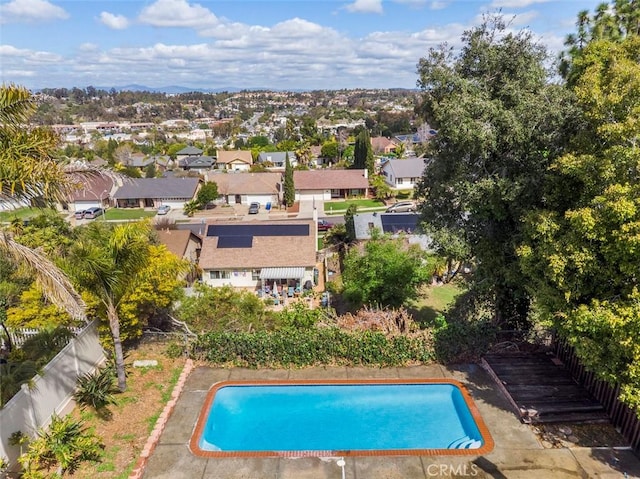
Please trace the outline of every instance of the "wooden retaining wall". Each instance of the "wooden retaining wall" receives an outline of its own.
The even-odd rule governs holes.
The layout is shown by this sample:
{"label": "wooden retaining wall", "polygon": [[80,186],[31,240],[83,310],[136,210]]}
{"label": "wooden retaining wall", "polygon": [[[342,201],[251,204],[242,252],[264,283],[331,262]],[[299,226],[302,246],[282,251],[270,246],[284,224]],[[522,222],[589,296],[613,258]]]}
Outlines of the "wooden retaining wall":
{"label": "wooden retaining wall", "polygon": [[586,370],[579,360],[573,348],[563,341],[558,340],[555,344],[555,353],[563,362],[574,378],[586,389],[603,405],[613,424],[629,442],[634,451],[640,452],[640,419],[634,410],[630,408],[619,400],[620,390],[620,385],[613,386],[596,377],[594,373]]}

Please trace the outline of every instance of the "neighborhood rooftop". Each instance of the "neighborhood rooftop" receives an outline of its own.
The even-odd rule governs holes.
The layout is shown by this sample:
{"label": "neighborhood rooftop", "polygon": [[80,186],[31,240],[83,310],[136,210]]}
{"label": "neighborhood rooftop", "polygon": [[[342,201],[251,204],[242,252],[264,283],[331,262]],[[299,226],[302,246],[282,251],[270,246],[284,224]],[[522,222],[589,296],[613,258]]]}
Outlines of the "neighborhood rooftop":
{"label": "neighborhood rooftop", "polygon": [[116,199],[124,199],[150,197],[175,198],[192,198],[195,194],[199,182],[199,178],[141,178],[126,180],[121,187],[117,190],[113,196]]}
{"label": "neighborhood rooftop", "polygon": [[366,189],[369,185],[366,170],[360,169],[330,170],[298,170],[294,171],[294,182],[296,190],[333,189],[358,189],[356,188]]}

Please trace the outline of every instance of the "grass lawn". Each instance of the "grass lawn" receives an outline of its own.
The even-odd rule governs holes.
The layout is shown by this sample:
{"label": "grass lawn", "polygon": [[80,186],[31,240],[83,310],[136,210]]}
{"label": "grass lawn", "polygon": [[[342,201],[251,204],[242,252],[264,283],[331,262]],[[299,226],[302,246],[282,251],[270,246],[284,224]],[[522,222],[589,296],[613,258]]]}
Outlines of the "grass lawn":
{"label": "grass lawn", "polygon": [[386,206],[382,201],[374,199],[354,199],[352,200],[343,201],[335,202],[325,202],[324,207],[325,213],[339,212],[345,211],[351,204],[355,204],[359,208],[385,208]]}
{"label": "grass lawn", "polygon": [[156,211],[154,210],[135,209],[129,208],[109,208],[106,212],[106,219],[118,221],[119,220],[132,220],[139,219],[147,217],[152,217],[156,215]]}
{"label": "grass lawn", "polygon": [[409,309],[413,312],[416,321],[422,324],[428,324],[432,322],[438,314],[444,312],[446,309],[464,289],[458,283],[450,283],[435,286],[433,285],[426,286],[421,290],[420,295],[413,303]]}
{"label": "grass lawn", "polygon": [[29,207],[25,207],[11,211],[4,211],[0,212],[0,222],[10,222],[16,218],[21,220],[29,218],[43,214],[50,214],[55,213],[55,210],[51,209],[33,208]]}

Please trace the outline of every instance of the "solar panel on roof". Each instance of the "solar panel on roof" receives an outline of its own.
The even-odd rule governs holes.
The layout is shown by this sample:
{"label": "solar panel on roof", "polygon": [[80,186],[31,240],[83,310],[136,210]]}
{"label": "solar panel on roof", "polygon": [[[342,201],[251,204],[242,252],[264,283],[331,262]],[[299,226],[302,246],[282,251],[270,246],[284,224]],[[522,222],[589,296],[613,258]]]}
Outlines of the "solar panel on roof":
{"label": "solar panel on roof", "polygon": [[253,236],[223,236],[218,238],[217,248],[251,248],[252,246]]}
{"label": "solar panel on roof", "polygon": [[309,236],[310,229],[308,224],[229,224],[223,225],[213,224],[208,226],[207,231],[207,236],[217,236],[221,237],[236,236]]}
{"label": "solar panel on roof", "polygon": [[396,233],[401,231],[408,232],[415,232],[418,222],[419,215],[415,214],[402,214],[395,213],[391,214],[385,214],[381,215],[381,220],[384,233]]}

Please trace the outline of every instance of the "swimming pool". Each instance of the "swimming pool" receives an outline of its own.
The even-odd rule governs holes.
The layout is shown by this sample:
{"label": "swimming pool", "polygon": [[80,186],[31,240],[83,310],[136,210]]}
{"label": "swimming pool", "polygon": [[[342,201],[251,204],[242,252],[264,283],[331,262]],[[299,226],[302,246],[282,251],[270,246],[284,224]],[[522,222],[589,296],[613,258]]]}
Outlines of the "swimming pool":
{"label": "swimming pool", "polygon": [[206,457],[224,457],[313,456],[483,454],[493,449],[493,441],[469,394],[462,384],[454,380],[369,380],[297,381],[221,382],[212,387],[201,411],[190,444],[193,454]]}

